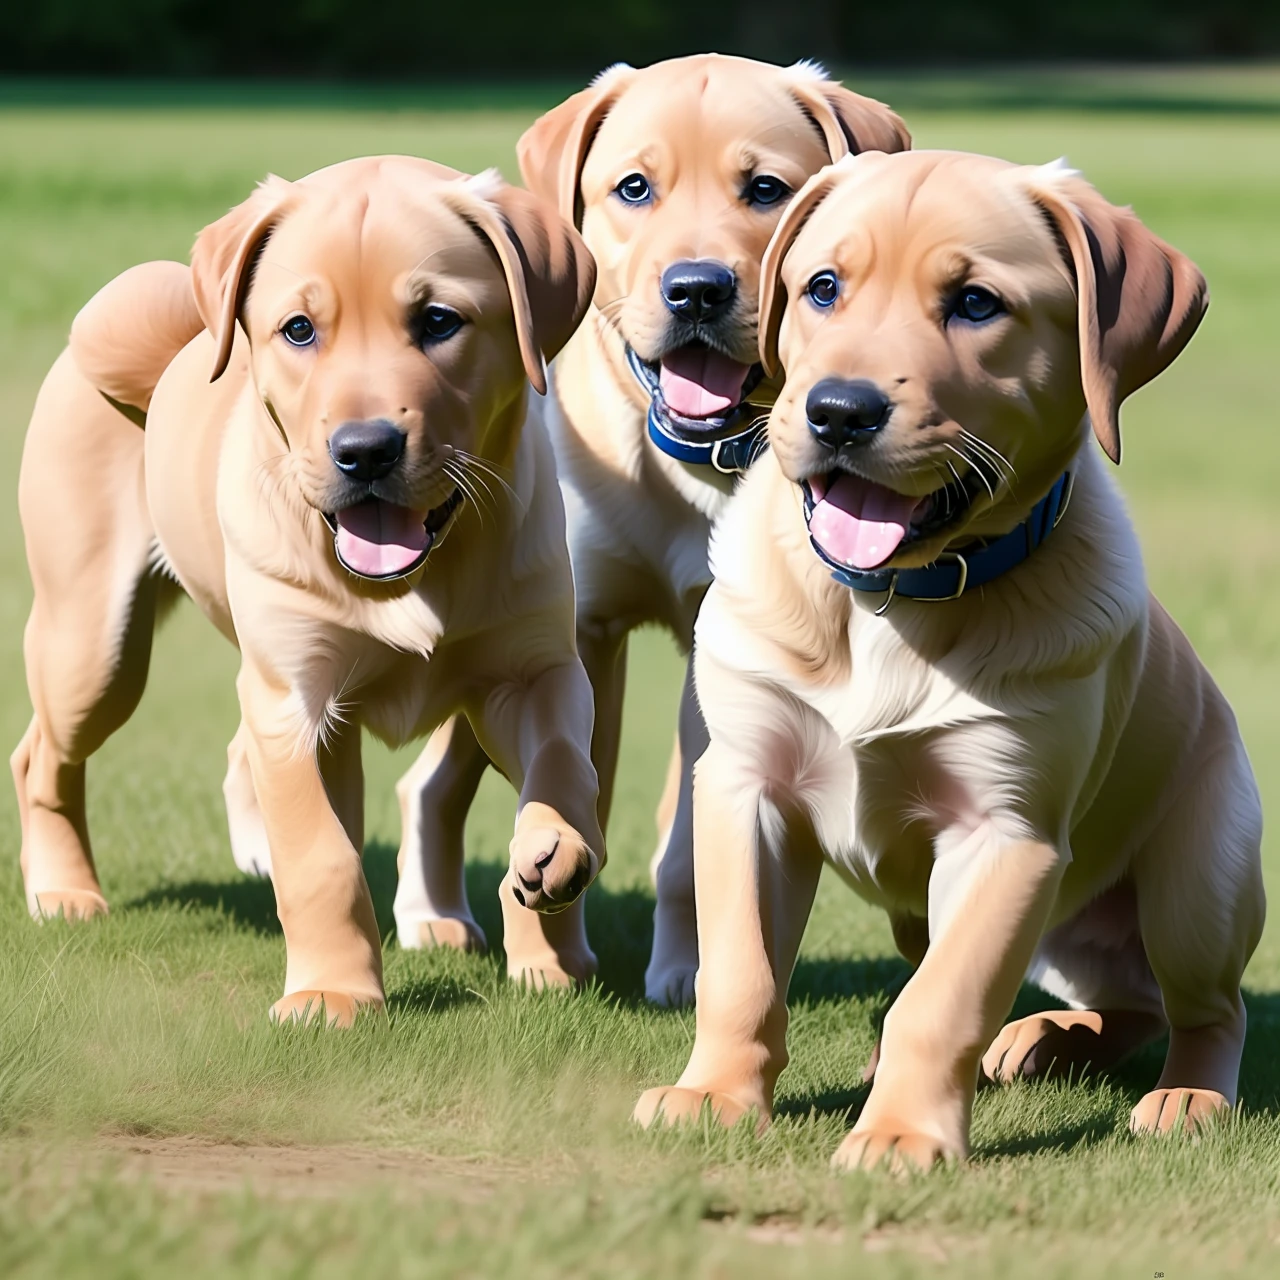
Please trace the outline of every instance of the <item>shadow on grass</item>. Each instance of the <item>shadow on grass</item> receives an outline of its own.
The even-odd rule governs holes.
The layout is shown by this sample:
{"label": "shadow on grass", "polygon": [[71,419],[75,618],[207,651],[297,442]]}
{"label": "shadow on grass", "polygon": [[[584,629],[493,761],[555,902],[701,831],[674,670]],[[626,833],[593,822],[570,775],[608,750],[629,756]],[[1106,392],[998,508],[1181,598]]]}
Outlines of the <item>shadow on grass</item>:
{"label": "shadow on grass", "polygon": [[390,1014],[405,1013],[425,1016],[431,1013],[459,1006],[479,1003],[483,997],[455,979],[435,975],[399,983],[394,989],[387,992],[387,1009]]}
{"label": "shadow on grass", "polygon": [[[654,899],[651,889],[633,887],[613,888],[606,878],[593,885],[587,896],[587,931],[600,961],[600,983],[604,991],[627,1007],[644,1003],[644,974],[652,944]],[[227,880],[195,880],[159,886],[123,905],[125,910],[175,906],[216,912],[236,925],[267,937],[281,934],[271,882],[230,871]],[[818,1004],[875,997],[896,990],[910,973],[905,964],[895,956],[864,958],[801,958],[790,987],[790,1000]],[[506,867],[495,862],[468,862],[465,873],[469,903],[493,950],[501,956],[502,916],[497,893]],[[366,845],[363,861],[381,936],[389,942],[394,934],[393,904],[397,883],[396,848],[386,842],[372,841]]]}
{"label": "shadow on grass", "polygon": [[[600,986],[625,1008],[644,1005],[644,974],[653,937],[653,895],[647,888],[611,888],[607,879],[592,886],[587,899],[588,932],[600,961]],[[800,958],[790,988],[789,1003],[815,1005],[875,1001],[877,1023],[911,973],[898,956],[859,958]],[[126,904],[126,909],[172,906],[212,910],[260,934],[281,934],[271,882],[244,876],[222,881],[193,881],[159,887]],[[1241,1073],[1240,1098],[1246,1115],[1280,1115],[1280,992],[1245,992],[1249,1028]],[[473,912],[500,959],[502,922],[498,891],[505,867],[496,863],[472,862],[466,868],[467,891]],[[389,940],[394,930],[392,908],[397,880],[395,847],[375,840],[365,848],[364,864],[382,937]],[[1109,1123],[1099,1120],[1073,1124],[983,1150],[985,1155],[1007,1155],[1065,1149],[1097,1141],[1113,1131]],[[867,1097],[868,1087],[851,1080],[848,1087],[779,1101],[779,1116],[842,1115],[851,1126]],[[1135,1102],[1154,1085],[1163,1064],[1166,1040],[1144,1048],[1110,1071],[1084,1077],[1107,1080]],[[471,1001],[478,998],[455,980],[436,977],[413,981],[390,995],[390,1007],[406,1011],[423,1011]],[[1034,987],[1022,987],[1010,1019],[1064,1006]],[[850,1009],[850,1020],[866,1016],[865,1011]]]}
{"label": "shadow on grass", "polygon": [[120,909],[124,911],[173,906],[190,909],[202,909],[216,912],[238,925],[264,935],[281,935],[281,927],[277,916],[273,888],[269,880],[243,876],[225,881],[198,880],[162,885],[123,904]]}

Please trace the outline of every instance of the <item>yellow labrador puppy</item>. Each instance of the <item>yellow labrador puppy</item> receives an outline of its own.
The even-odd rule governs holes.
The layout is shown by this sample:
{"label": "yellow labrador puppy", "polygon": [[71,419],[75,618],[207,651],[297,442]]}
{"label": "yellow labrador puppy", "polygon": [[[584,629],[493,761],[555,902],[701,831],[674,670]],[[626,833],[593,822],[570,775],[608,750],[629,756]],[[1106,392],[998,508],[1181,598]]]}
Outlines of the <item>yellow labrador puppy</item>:
{"label": "yellow labrador puppy", "polygon": [[[1198,1123],[1234,1104],[1246,1020],[1238,983],[1263,926],[1259,795],[1231,710],[1181,633],[1148,592],[1135,534],[1089,434],[1118,462],[1120,402],[1175,359],[1202,319],[1208,292],[1196,266],[1064,167],[1027,168],[973,155],[921,152],[850,159],[815,178],[791,205],[765,259],[761,330],[766,367],[780,359],[788,379],[770,420],[771,453],[751,471],[713,540],[715,579],[697,626],[697,690],[712,740],[696,771],[695,826],[700,966],[696,1046],[676,1088],[650,1090],[636,1107],[641,1122],[694,1115],[707,1103],[726,1121],[769,1108],[785,1056],[786,990],[824,857],[865,898],[884,907],[916,971],[887,1016],[871,1096],[834,1160],[841,1167],[965,1157],[979,1065],[998,1080],[1088,1061],[1100,1066],[1170,1027],[1169,1051],[1159,1083],[1133,1110],[1132,1128],[1161,1131]],[[1001,1025],[1026,974],[1072,1007]]]}
{"label": "yellow labrador puppy", "polygon": [[[809,176],[846,153],[908,147],[909,135],[893,112],[832,82],[811,64],[784,68],[732,57],[703,54],[638,69],[619,65],[537,121],[519,142],[519,159],[526,184],[577,223],[601,270],[589,316],[556,363],[548,415],[568,514],[568,535],[577,588],[578,644],[595,692],[594,760],[600,777],[602,826],[607,822],[617,761],[628,633],[640,625],[657,622],[688,650],[698,607],[708,584],[707,533],[740,473],[763,446],[764,408],[777,392],[756,360],[759,262],[785,205]],[[440,920],[462,921],[469,937],[480,939],[462,890],[463,822],[486,763],[464,723],[442,728],[400,788],[405,831],[395,912],[402,945],[438,942]],[[645,986],[651,1000],[681,1002],[691,999],[697,955],[693,900],[689,763],[702,753],[705,731],[686,687],[677,749],[659,816],[667,856],[658,864],[655,941]],[[564,979],[586,975],[566,959]]]}
{"label": "yellow labrador puppy", "polygon": [[[23,818],[22,868],[32,914],[89,916],[106,910],[91,854],[84,807],[85,761],[132,712],[145,684],[157,594],[171,575],[242,652],[241,717],[227,788],[234,841],[268,849],[287,950],[286,987],[276,1017],[319,1012],[342,1024],[383,999],[380,940],[362,867],[361,724],[393,743],[427,731],[461,710],[521,796],[503,905],[530,976],[577,940],[567,909],[604,860],[590,757],[591,691],[574,646],[572,580],[552,451],[540,418],[545,365],[579,322],[594,285],[594,265],[576,233],[545,203],[489,174],[472,179],[422,160],[386,156],[346,162],[293,183],[272,179],[197,238],[191,268],[154,262],[114,280],[83,311],[36,404],[21,468],[20,503],[35,591],[25,645],[34,718],[12,761]],[[478,475],[500,467],[511,481],[479,501]]]}

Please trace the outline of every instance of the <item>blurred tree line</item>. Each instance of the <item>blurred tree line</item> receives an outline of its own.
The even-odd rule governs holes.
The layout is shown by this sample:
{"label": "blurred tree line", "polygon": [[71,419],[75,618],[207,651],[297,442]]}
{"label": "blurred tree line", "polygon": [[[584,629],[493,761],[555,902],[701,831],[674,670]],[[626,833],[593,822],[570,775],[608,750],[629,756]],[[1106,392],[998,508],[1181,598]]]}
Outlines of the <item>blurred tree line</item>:
{"label": "blurred tree line", "polygon": [[869,61],[1107,59],[1230,57],[1280,53],[1280,0],[967,0],[912,0],[856,5],[834,0],[444,0],[294,0],[286,5],[236,0],[10,0],[0,7],[0,71],[110,74],[342,77],[407,79],[425,73],[587,74],[619,59],[639,64],[670,55],[714,49],[784,61],[803,56],[865,66]]}

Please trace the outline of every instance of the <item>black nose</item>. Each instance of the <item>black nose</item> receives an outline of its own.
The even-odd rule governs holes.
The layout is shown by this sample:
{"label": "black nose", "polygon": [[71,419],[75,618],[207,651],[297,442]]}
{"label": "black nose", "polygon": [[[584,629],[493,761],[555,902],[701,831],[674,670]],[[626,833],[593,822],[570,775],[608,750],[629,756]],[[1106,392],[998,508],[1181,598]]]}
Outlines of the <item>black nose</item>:
{"label": "black nose", "polygon": [[809,428],[815,438],[828,448],[836,450],[845,445],[868,439],[883,426],[891,408],[889,400],[875,384],[866,380],[845,380],[826,377],[812,387],[806,399],[806,412]]}
{"label": "black nose", "polygon": [[373,481],[385,476],[392,470],[403,454],[405,435],[392,422],[376,419],[345,423],[335,430],[328,441],[329,452],[337,468],[352,479],[363,481]]}
{"label": "black nose", "polygon": [[726,313],[735,299],[737,283],[733,270],[717,260],[679,260],[664,271],[661,278],[661,292],[668,309],[674,314],[695,323],[708,322]]}

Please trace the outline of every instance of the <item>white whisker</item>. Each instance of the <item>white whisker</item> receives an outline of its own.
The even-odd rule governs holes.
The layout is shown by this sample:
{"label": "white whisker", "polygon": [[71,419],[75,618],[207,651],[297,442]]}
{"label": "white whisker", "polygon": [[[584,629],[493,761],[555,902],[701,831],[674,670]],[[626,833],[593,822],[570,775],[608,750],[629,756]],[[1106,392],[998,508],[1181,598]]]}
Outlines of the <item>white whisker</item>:
{"label": "white whisker", "polygon": [[443,465],[443,470],[453,480],[476,509],[477,514],[482,530],[485,526],[484,514],[486,505],[479,495],[463,468],[453,465],[452,461],[446,461]]}
{"label": "white whisker", "polygon": [[992,463],[998,470],[1002,470],[1002,477],[1012,488],[1012,483],[1018,479],[1016,470],[1008,459],[995,447],[973,433],[961,428],[961,437],[990,459]]}
{"label": "white whisker", "polygon": [[512,501],[523,510],[523,504],[514,489],[504,476],[502,470],[487,460],[463,450],[455,449],[455,456],[467,467],[491,478],[501,485]]}

